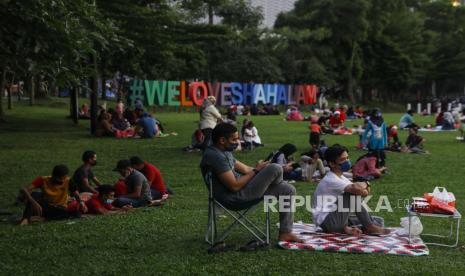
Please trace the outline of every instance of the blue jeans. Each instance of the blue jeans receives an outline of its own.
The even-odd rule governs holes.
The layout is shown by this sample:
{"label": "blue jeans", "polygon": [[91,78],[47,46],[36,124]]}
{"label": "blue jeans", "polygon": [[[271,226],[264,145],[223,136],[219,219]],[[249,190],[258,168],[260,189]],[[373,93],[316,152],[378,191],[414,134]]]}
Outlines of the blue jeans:
{"label": "blue jeans", "polygon": [[154,189],[151,189],[151,195],[153,200],[158,200],[162,198],[163,194],[160,192]]}
{"label": "blue jeans", "polygon": [[121,208],[126,205],[131,205],[135,208],[144,206],[148,205],[148,201],[146,200],[135,199],[124,197],[118,197],[113,204],[114,205],[119,208]]}

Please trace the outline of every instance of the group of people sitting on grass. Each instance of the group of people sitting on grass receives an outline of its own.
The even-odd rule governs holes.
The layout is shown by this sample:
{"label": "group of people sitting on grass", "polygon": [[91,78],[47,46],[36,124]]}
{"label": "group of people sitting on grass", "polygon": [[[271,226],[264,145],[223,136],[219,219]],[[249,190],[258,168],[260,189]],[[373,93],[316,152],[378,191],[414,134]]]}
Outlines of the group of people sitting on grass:
{"label": "group of people sitting on grass", "polygon": [[[258,161],[255,167],[248,166],[235,158],[233,153],[240,143],[240,136],[237,128],[231,124],[221,123],[212,130],[212,144],[204,151],[200,166],[202,174],[212,173],[213,188],[213,194],[216,200],[229,206],[240,206],[267,196],[275,196],[279,205],[279,241],[303,242],[299,237],[292,233],[293,217],[293,208],[284,208],[293,204],[292,197],[296,195],[296,189],[288,180],[296,171],[290,157],[297,149],[293,144],[286,144],[264,161]],[[371,217],[363,206],[355,210],[351,210],[357,219],[350,218],[350,213],[337,209],[333,210],[332,206],[327,206],[329,202],[321,199],[330,196],[337,199],[332,204],[340,204],[347,208],[353,205],[356,200],[369,195],[371,188],[370,183],[366,181],[359,182],[350,180],[344,176],[352,167],[349,158],[347,149],[339,144],[324,148],[322,155],[328,168],[324,168],[317,149],[312,149],[308,154],[305,160],[315,168],[323,170],[322,178],[317,187],[312,202],[314,223],[325,232],[337,232],[355,235],[359,235],[362,231],[368,234],[386,234],[390,232],[383,227],[383,221]],[[361,224],[361,228],[353,226]]]}
{"label": "group of people sitting on grass", "polygon": [[[238,124],[235,115],[238,110],[232,111],[231,106],[228,110],[226,118],[225,119],[216,107],[216,98],[213,96],[208,96],[204,101],[199,111],[200,118],[198,127],[191,136],[191,144],[188,146],[183,148],[183,151],[190,152],[197,152],[205,150],[211,143],[211,134],[215,126],[220,123],[227,123],[235,126]],[[259,135],[258,130],[252,120],[248,119],[244,119],[240,133],[241,142],[237,150],[251,150],[254,148],[264,146]]]}
{"label": "group of people sitting on grass", "polygon": [[160,172],[154,165],[144,161],[139,157],[135,156],[131,158],[118,161],[114,170],[122,177],[115,185],[102,184],[91,169],[97,164],[97,154],[93,151],[85,151],[82,157],[83,164],[78,168],[70,178],[67,165],[56,165],[50,176],[40,176],[33,180],[31,184],[21,189],[17,201],[26,204],[20,224],[25,225],[30,223],[33,216],[39,219],[54,220],[78,218],[83,214],[90,214],[101,215],[125,212],[133,208],[159,205],[168,198],[168,192]]}
{"label": "group of people sitting on grass", "polygon": [[[130,137],[139,138],[145,138],[164,137],[170,134],[164,133],[165,129],[160,121],[144,110],[141,104],[137,105],[133,111],[130,107],[125,108],[123,101],[118,101],[114,109],[107,109],[103,107],[100,110],[98,117],[98,122],[95,134],[98,137],[107,137],[126,138]],[[172,132],[171,135],[177,135],[177,133]]]}

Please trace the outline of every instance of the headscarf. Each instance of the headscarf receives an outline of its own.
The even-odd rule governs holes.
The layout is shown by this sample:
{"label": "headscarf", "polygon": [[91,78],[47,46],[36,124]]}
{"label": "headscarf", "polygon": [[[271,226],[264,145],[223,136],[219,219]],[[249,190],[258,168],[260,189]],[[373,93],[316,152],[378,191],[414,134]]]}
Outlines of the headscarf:
{"label": "headscarf", "polygon": [[370,120],[371,122],[379,127],[384,123],[384,120],[381,114],[381,112],[379,108],[375,108],[372,112],[370,118]]}

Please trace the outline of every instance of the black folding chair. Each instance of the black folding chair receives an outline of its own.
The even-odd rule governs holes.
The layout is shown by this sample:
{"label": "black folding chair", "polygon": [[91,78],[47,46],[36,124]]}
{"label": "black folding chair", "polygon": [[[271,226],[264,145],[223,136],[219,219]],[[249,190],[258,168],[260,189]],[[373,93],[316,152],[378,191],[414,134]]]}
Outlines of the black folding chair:
{"label": "black folding chair", "polygon": [[[242,226],[259,241],[268,246],[270,242],[270,216],[269,209],[265,210],[266,218],[265,233],[246,217],[253,210],[261,204],[262,198],[249,202],[234,206],[220,202],[214,198],[212,176],[212,172],[207,172],[203,177],[209,191],[209,201],[208,220],[205,238],[206,242],[212,245],[224,241],[231,233],[235,226],[240,225]],[[217,231],[216,212],[216,207],[218,207],[225,211],[225,213],[231,216],[234,220],[232,224],[228,226],[224,232],[219,235]]]}

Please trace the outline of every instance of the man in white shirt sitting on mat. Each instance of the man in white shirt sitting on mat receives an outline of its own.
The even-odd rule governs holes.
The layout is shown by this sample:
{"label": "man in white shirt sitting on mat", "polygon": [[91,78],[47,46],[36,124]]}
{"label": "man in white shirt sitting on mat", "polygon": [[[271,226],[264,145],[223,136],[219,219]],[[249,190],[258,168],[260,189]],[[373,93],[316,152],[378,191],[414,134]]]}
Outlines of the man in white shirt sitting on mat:
{"label": "man in white shirt sitting on mat", "polygon": [[363,232],[371,235],[389,234],[389,230],[377,225],[362,204],[362,197],[366,197],[370,192],[370,184],[367,182],[357,182],[353,183],[342,174],[349,171],[351,166],[347,149],[340,145],[334,145],[325,151],[325,158],[328,163],[330,170],[317,186],[312,201],[312,206],[313,220],[316,226],[322,228],[324,232],[333,233],[341,233],[358,236],[362,233],[361,229],[350,226],[349,218],[351,213],[355,213],[358,220],[363,227]]}

